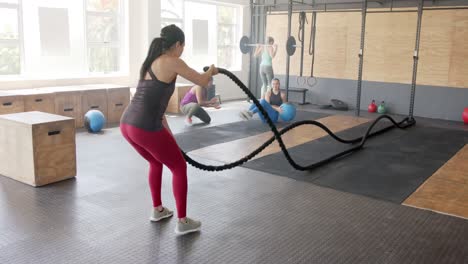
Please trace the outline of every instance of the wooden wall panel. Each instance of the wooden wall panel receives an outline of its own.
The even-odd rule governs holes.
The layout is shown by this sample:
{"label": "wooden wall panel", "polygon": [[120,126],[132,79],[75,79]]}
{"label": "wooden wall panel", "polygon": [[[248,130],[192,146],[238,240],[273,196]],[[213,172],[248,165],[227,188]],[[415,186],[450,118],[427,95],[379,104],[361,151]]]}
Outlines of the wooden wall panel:
{"label": "wooden wall panel", "polygon": [[345,79],[357,79],[359,62],[359,57],[358,55],[360,47],[361,19],[360,13],[347,13],[347,38],[346,49],[347,47],[346,54],[346,64]]}
{"label": "wooden wall panel", "polygon": [[[468,88],[468,10],[448,10],[446,11],[424,11],[422,25],[417,83],[426,85]],[[411,83],[417,18],[417,13],[375,13],[367,15],[365,53],[363,80],[400,83]],[[314,72],[316,76],[322,77],[357,80],[358,54],[360,42],[360,35],[361,13],[319,13],[317,19],[317,32],[315,65]],[[279,46],[277,55],[273,62],[275,73],[285,75],[286,63],[285,47],[287,31],[287,15],[270,15],[267,20],[267,34],[274,37]],[[308,49],[312,14],[308,13],[307,18],[309,22],[305,28],[304,76],[310,76],[311,58],[308,54]],[[291,57],[290,75],[299,75],[300,61],[300,48],[297,48],[295,55]],[[298,14],[293,14],[292,21],[292,34],[298,41]]]}
{"label": "wooden wall panel", "polygon": [[[357,56],[360,42],[360,25],[361,23],[360,14],[352,13],[319,13],[317,17],[316,44],[316,53],[314,71],[314,75],[323,77],[353,79],[357,77],[358,60]],[[267,20],[267,35],[274,37],[279,46],[276,58],[272,61],[275,73],[280,74],[285,74],[286,70],[286,55],[285,48],[287,32],[287,15],[270,15]],[[308,52],[310,41],[310,35],[312,19],[312,13],[307,14],[308,24],[305,25],[305,33],[303,71],[303,76],[310,76],[312,56]],[[300,53],[301,49],[298,47],[295,54],[290,57],[290,75],[299,75],[300,71]],[[295,37],[298,43],[299,14],[293,14],[292,19],[291,35]]]}
{"label": "wooden wall panel", "polygon": [[454,20],[452,40],[451,60],[449,72],[449,86],[460,87],[468,87],[468,13],[464,10],[456,10],[454,13]]}
{"label": "wooden wall panel", "polygon": [[[346,67],[346,38],[347,32],[346,17],[339,13],[332,13],[326,14],[322,13],[317,16],[317,26],[316,47],[317,49],[315,61],[315,67],[314,71],[316,76],[336,78],[345,78],[344,74]],[[333,20],[333,24],[329,22]]]}
{"label": "wooden wall panel", "polygon": [[419,57],[417,81],[420,84],[443,86],[447,86],[449,83],[449,72],[452,49],[452,41],[454,17],[452,15],[452,11],[424,11],[422,22]]}
{"label": "wooden wall panel", "polygon": [[413,13],[389,13],[389,25],[386,29],[390,34],[391,40],[387,42],[385,46],[386,50],[385,54],[387,59],[385,59],[386,65],[387,75],[384,81],[386,82],[407,83],[411,83],[413,70],[413,58],[416,36],[417,14]]}
{"label": "wooden wall panel", "polygon": [[411,83],[412,76],[413,56],[416,29],[417,15],[413,13],[375,13],[367,15],[366,22],[366,33],[363,75],[363,80],[403,83]]}
{"label": "wooden wall panel", "polygon": [[379,80],[383,81],[385,78],[385,74],[386,70],[385,65],[385,44],[390,38],[388,34],[384,28],[386,27],[388,22],[387,19],[378,19],[377,15],[371,15],[369,14],[366,19],[366,33],[365,40],[364,57],[363,76],[363,80]]}

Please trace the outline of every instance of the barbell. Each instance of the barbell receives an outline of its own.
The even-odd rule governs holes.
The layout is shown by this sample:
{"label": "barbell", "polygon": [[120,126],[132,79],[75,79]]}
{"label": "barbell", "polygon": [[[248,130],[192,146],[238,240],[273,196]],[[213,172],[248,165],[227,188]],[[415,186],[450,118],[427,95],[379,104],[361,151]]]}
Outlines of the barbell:
{"label": "barbell", "polygon": [[[240,41],[240,49],[243,54],[245,54],[251,52],[251,47],[260,46],[272,46],[274,45],[266,44],[252,44],[251,45],[250,40],[247,36],[243,36]],[[286,51],[289,56],[291,56],[294,54],[297,47],[301,47],[300,45],[296,45],[295,37],[291,36],[287,39],[286,46]]]}
{"label": "barbell", "polygon": [[240,41],[240,49],[243,54],[245,54],[251,51],[251,48],[249,47],[262,46],[272,46],[274,45],[266,44],[252,44],[251,45],[250,40],[247,36],[243,36]]}

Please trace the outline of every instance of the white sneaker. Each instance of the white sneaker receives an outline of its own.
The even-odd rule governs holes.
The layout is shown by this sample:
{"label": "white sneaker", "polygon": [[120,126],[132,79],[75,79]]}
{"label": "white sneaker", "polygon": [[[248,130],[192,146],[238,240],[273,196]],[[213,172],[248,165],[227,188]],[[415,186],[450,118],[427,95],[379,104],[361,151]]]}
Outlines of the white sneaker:
{"label": "white sneaker", "polygon": [[175,232],[178,235],[182,235],[194,232],[196,232],[201,230],[201,222],[199,221],[194,220],[187,217],[186,217],[184,222],[178,221],[176,225]]}
{"label": "white sneaker", "polygon": [[152,213],[150,217],[150,220],[156,222],[169,217],[173,216],[173,212],[168,209],[164,207],[162,211],[159,211],[155,208],[153,208]]}
{"label": "white sneaker", "polygon": [[247,121],[248,120],[252,119],[253,115],[254,114],[250,111],[244,111],[246,110],[239,112],[239,117],[242,119]]}
{"label": "white sneaker", "polygon": [[185,124],[188,126],[192,126],[192,119],[190,118],[186,118],[185,120]]}

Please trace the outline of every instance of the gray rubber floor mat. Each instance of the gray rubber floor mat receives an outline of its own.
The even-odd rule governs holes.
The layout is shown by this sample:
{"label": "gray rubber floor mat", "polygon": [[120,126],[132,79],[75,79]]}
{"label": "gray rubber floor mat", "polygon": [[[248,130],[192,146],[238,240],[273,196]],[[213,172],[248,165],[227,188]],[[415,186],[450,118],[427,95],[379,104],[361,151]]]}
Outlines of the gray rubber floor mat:
{"label": "gray rubber floor mat", "polygon": [[[282,152],[270,155],[254,160],[243,165],[249,168],[296,179],[339,190],[394,202],[401,203],[412,193],[429,177],[446,162],[462,147],[468,142],[468,133],[463,131],[429,127],[416,126],[405,130],[394,129],[386,133],[369,139],[363,149],[312,171],[299,171],[290,166]],[[292,156],[299,164],[306,165],[320,160],[350,147],[340,143],[328,136],[299,146],[288,149]],[[344,131],[337,134],[347,138],[362,136],[369,125],[368,123]],[[380,123],[381,128],[389,123]]]}
{"label": "gray rubber floor mat", "polygon": [[[187,152],[212,145],[235,140],[246,137],[251,136],[270,131],[269,125],[263,123],[261,120],[256,118],[251,120],[226,124],[214,127],[210,127],[205,129],[199,129],[177,134],[175,136],[177,142],[182,149]],[[327,114],[302,111],[297,111],[296,117],[294,121],[307,120],[316,120],[328,116]],[[280,128],[291,123],[292,122],[281,122],[276,125]]]}

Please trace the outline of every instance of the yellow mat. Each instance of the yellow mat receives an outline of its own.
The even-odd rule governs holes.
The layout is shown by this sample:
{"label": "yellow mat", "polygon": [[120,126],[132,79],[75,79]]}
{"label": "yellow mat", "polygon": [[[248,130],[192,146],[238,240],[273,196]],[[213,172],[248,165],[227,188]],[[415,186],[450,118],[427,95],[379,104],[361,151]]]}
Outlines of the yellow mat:
{"label": "yellow mat", "polygon": [[409,197],[402,203],[405,205],[426,209],[452,215],[468,218],[468,143],[455,155],[429,178]]}

